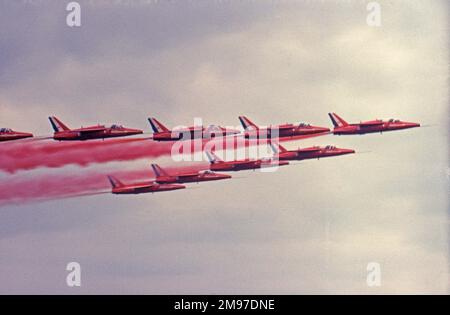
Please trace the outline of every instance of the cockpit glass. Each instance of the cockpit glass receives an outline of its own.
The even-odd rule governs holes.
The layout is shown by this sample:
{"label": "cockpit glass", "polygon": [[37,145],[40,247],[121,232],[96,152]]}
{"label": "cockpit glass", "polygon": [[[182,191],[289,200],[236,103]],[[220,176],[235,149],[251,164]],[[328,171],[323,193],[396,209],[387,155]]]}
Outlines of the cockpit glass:
{"label": "cockpit glass", "polygon": [[309,127],[310,125],[311,124],[303,123],[303,122],[298,125],[301,127]]}
{"label": "cockpit glass", "polygon": [[220,131],[220,127],[216,125],[210,125],[206,128],[207,132],[216,132]]}
{"label": "cockpit glass", "polygon": [[8,128],[0,128],[0,132],[3,133],[11,133],[12,131],[12,129]]}
{"label": "cockpit glass", "polygon": [[123,129],[123,126],[121,125],[113,124],[111,127],[111,129]]}

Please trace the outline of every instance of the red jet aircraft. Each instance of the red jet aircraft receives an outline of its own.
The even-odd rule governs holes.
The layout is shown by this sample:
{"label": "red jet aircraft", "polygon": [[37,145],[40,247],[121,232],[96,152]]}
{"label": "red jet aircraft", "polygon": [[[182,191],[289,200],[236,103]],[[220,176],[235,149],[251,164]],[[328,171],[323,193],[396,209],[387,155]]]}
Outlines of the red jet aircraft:
{"label": "red jet aircraft", "polygon": [[139,183],[129,184],[128,185],[124,184],[114,177],[112,176],[107,176],[112,186],[112,194],[132,194],[151,193],[165,191],[169,191],[173,190],[184,189],[185,187],[184,185],[170,184],[160,184],[152,182]]}
{"label": "red jet aircraft", "polygon": [[333,134],[338,135],[344,135],[361,134],[372,133],[398,130],[412,128],[416,127],[420,127],[420,123],[406,122],[394,119],[391,119],[387,121],[379,120],[380,119],[369,121],[349,124],[335,113],[328,113],[329,116],[334,126]]}
{"label": "red jet aircraft", "polygon": [[213,153],[209,151],[205,151],[208,158],[210,162],[210,171],[236,171],[265,168],[266,167],[271,167],[288,165],[290,163],[286,161],[278,161],[271,159],[260,159],[252,160],[248,159],[240,160],[228,161],[224,161],[219,158]]}
{"label": "red jet aircraft", "polygon": [[185,173],[169,174],[159,166],[156,163],[151,165],[156,176],[155,182],[160,184],[179,183],[201,182],[206,181],[213,181],[217,180],[228,179],[232,177],[226,174],[222,174],[216,173],[209,171],[199,172]]}
{"label": "red jet aircraft", "polygon": [[[329,132],[331,130],[328,128],[314,126],[305,123],[301,123],[296,125],[287,123],[283,125],[275,125],[267,127],[261,128],[256,125],[245,116],[239,116],[239,119],[242,125],[245,130],[244,134],[245,138],[260,138],[283,137],[288,137],[306,135],[311,135]],[[276,135],[273,133],[277,133]]]}
{"label": "red jet aircraft", "polygon": [[153,134],[153,139],[156,141],[171,141],[199,139],[208,139],[216,137],[222,137],[237,134],[241,132],[239,130],[229,129],[214,125],[211,125],[207,127],[200,126],[196,126],[184,128],[178,128],[170,130],[161,123],[155,118],[147,118],[150,124],[154,133]]}
{"label": "red jet aircraft", "polygon": [[317,158],[318,159],[326,157],[330,157],[349,154],[355,153],[355,151],[350,149],[344,149],[329,145],[324,147],[314,146],[312,147],[294,150],[288,150],[279,144],[270,143],[271,147],[274,152],[275,156],[280,160],[298,160],[313,159]]}
{"label": "red jet aircraft", "polygon": [[0,142],[7,141],[15,140],[33,137],[33,134],[30,133],[20,132],[15,131],[9,128],[0,128]]}
{"label": "red jet aircraft", "polygon": [[109,127],[102,125],[87,127],[83,127],[79,129],[71,129],[66,126],[56,117],[52,116],[53,117],[49,117],[50,122],[55,132],[53,138],[60,141],[65,140],[82,140],[103,139],[108,138],[130,136],[140,134],[144,133],[142,130],[126,128],[120,125],[113,125]]}

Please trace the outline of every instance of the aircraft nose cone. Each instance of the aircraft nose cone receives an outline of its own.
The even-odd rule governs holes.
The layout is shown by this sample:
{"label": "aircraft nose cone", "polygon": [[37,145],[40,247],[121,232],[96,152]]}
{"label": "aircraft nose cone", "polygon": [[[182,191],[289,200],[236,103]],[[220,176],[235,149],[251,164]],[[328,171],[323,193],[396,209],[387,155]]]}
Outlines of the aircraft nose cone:
{"label": "aircraft nose cone", "polygon": [[335,154],[338,155],[354,154],[355,152],[356,151],[352,149],[336,148]]}
{"label": "aircraft nose cone", "polygon": [[325,127],[315,127],[315,129],[319,132],[329,132],[330,130],[329,128]]}
{"label": "aircraft nose cone", "polygon": [[420,123],[410,122],[404,122],[404,126],[408,127],[406,128],[411,128],[420,127]]}
{"label": "aircraft nose cone", "polygon": [[186,188],[186,186],[182,185],[168,185],[167,187],[171,190],[177,190]]}
{"label": "aircraft nose cone", "polygon": [[143,131],[138,129],[128,129],[128,133],[133,134],[143,134]]}

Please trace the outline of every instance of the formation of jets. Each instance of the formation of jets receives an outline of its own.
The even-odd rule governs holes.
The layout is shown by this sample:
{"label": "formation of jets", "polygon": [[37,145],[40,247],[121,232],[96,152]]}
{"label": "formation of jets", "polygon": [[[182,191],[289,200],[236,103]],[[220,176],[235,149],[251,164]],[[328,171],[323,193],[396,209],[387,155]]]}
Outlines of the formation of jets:
{"label": "formation of jets", "polygon": [[[213,152],[209,150],[204,150],[209,162],[209,166],[207,170],[196,172],[175,172],[166,170],[156,164],[151,165],[156,178],[152,181],[125,184],[113,176],[108,176],[112,189],[112,194],[138,194],[177,190],[186,188],[185,183],[193,183],[231,179],[230,175],[216,172],[231,172],[289,165],[289,161],[296,161],[352,154],[356,151],[352,149],[338,148],[330,145],[322,147],[318,146],[288,150],[279,144],[276,139],[299,136],[310,136],[326,134],[347,135],[374,133],[420,127],[419,123],[408,122],[392,119],[385,121],[379,119],[357,123],[348,123],[335,113],[328,113],[334,127],[332,131],[325,127],[314,126],[306,123],[274,125],[266,127],[260,127],[244,116],[238,116],[244,130],[230,129],[215,125],[211,125],[207,127],[199,126],[169,129],[153,117],[148,119],[153,132],[152,141],[172,141],[202,139],[210,139],[218,137],[237,136],[242,136],[246,139],[266,139],[273,152],[273,156],[269,158],[253,159],[248,158],[239,160],[225,161],[221,159]],[[54,131],[53,139],[60,141],[81,141],[138,135],[143,134],[142,130],[129,128],[119,125],[113,125],[108,127],[101,125],[71,129],[56,117],[52,115],[49,119]],[[9,141],[33,137],[32,133],[18,132],[8,128],[0,128],[0,141]]]}
{"label": "formation of jets", "polygon": [[[52,116],[48,118],[54,131],[53,139],[60,141],[80,141],[109,138],[131,136],[144,133],[139,129],[128,128],[121,125],[115,124],[108,127],[101,125],[71,129],[55,116]],[[152,139],[155,141],[167,141],[190,140],[199,138],[203,139],[207,139],[237,135],[241,134],[241,130],[225,128],[217,125],[201,126],[195,126],[183,128],[175,128],[170,130],[156,119],[156,118],[147,118],[153,131]],[[315,126],[305,123],[292,124],[288,123],[280,125],[271,125],[267,127],[259,127],[245,116],[238,116],[244,130],[243,135],[246,139],[251,138],[277,138],[322,134],[330,133],[330,128]],[[328,113],[334,127],[332,133],[336,135],[344,135],[374,133],[420,127],[420,123],[407,122],[396,119],[392,119],[385,121],[379,119],[357,123],[348,123],[335,113]],[[0,142],[16,140],[33,137],[33,133],[21,132],[15,131],[9,128],[0,128]]]}
{"label": "formation of jets", "polygon": [[[345,155],[356,153],[353,149],[338,148],[330,145],[321,147],[317,146],[288,150],[276,142],[272,142],[272,138],[280,138],[301,135],[309,135],[329,133],[329,128],[314,126],[304,123],[271,126],[260,128],[243,115],[239,119],[244,129],[244,134],[245,139],[254,138],[267,138],[274,155],[270,158],[254,159],[247,158],[239,160],[225,161],[221,159],[211,151],[206,150],[205,153],[209,161],[209,169],[201,172],[185,173],[169,173],[156,164],[151,165],[156,178],[153,183],[141,184],[137,183],[126,186],[118,184],[110,178],[113,188],[112,192],[116,194],[122,194],[165,191],[186,188],[179,184],[230,179],[230,175],[216,172],[231,172],[260,169],[266,167],[276,167],[288,165],[290,161],[312,159]],[[329,113],[330,117],[334,126],[333,134],[360,134],[396,130],[417,127],[421,125],[417,123],[410,123],[392,119],[386,122],[379,120],[357,124],[349,124],[334,113]],[[179,129],[175,132],[166,128],[156,118],[148,118],[154,132],[153,139],[157,141],[165,141],[185,139],[193,139],[197,137],[206,138],[239,134],[238,130],[228,130],[219,126],[214,126],[215,134],[210,133],[208,128],[198,127],[191,127],[183,129]]]}

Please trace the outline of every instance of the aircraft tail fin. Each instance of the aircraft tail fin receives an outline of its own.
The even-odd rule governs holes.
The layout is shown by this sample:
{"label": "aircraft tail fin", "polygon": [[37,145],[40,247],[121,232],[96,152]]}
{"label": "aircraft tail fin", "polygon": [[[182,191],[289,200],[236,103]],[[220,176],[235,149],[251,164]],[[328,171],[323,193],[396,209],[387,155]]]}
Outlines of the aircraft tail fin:
{"label": "aircraft tail fin", "polygon": [[155,133],[165,132],[169,132],[170,130],[167,128],[155,118],[151,117],[152,118],[148,118],[148,120],[152,128]]}
{"label": "aircraft tail fin", "polygon": [[348,124],[347,122],[335,113],[328,113],[329,116],[335,128],[336,127],[340,127],[347,126]]}
{"label": "aircraft tail fin", "polygon": [[249,129],[250,127],[256,129],[258,129],[258,126],[256,125],[250,120],[247,117],[243,116],[239,116],[239,119],[242,125],[245,130]]}
{"label": "aircraft tail fin", "polygon": [[49,120],[55,132],[58,132],[70,130],[70,128],[69,128],[56,117],[55,116],[51,116],[50,118],[49,116]]}
{"label": "aircraft tail fin", "polygon": [[281,152],[285,152],[288,150],[278,143],[276,143],[276,144],[271,141],[269,141],[269,144],[271,148],[274,153],[275,154],[279,154]]}
{"label": "aircraft tail fin", "polygon": [[218,157],[211,151],[206,150],[205,152],[207,156],[210,163],[212,164],[220,162],[222,162],[222,160]]}
{"label": "aircraft tail fin", "polygon": [[158,177],[163,176],[167,176],[168,174],[157,164],[151,164],[151,166],[157,178]]}
{"label": "aircraft tail fin", "polygon": [[113,176],[109,175],[107,176],[109,181],[110,181],[112,187],[115,188],[124,186],[125,185],[116,178]]}

